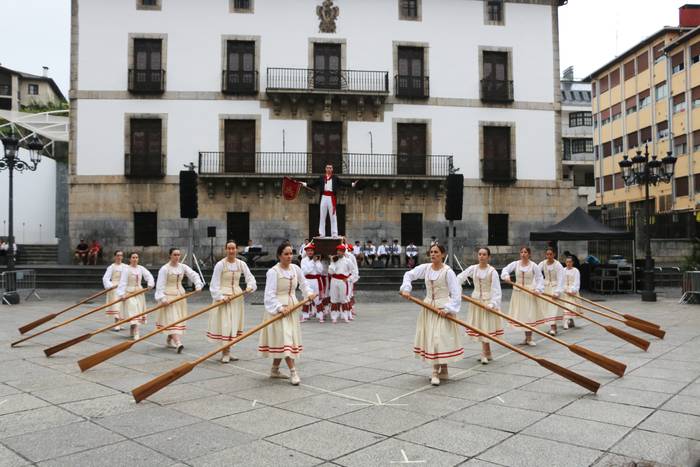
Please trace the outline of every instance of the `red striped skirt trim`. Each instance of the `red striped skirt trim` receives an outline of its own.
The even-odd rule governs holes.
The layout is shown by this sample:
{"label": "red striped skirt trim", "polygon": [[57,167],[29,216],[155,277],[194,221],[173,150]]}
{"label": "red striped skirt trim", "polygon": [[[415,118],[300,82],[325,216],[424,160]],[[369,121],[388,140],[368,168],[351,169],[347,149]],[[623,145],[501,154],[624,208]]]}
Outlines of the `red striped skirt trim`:
{"label": "red striped skirt trim", "polygon": [[[537,326],[545,323],[546,321],[546,319],[542,319],[535,322],[526,322],[525,324],[529,325],[530,326]],[[515,327],[524,327],[517,323],[511,322],[512,326]]]}
{"label": "red striped skirt trim", "polygon": [[430,360],[434,360],[442,358],[447,358],[457,356],[464,354],[464,349],[462,348],[454,350],[449,352],[431,353],[427,352],[420,348],[414,347],[414,353],[423,357]]}
{"label": "red striped skirt trim", "polygon": [[[503,329],[499,329],[499,330],[493,332],[487,333],[488,335],[493,336],[495,337],[504,335],[504,331]],[[466,334],[472,337],[484,337],[480,334],[474,333],[473,331],[466,329]]]}
{"label": "red striped skirt trim", "polygon": [[157,323],[156,324],[156,328],[158,329],[162,329],[167,328],[170,330],[184,330],[186,329],[186,325],[182,325],[170,326],[164,325]]}
{"label": "red striped skirt trim", "polygon": [[272,353],[279,353],[290,352],[295,354],[303,352],[303,346],[287,346],[279,347],[259,346],[258,349],[259,352]]}
{"label": "red striped skirt trim", "polygon": [[552,317],[544,318],[542,321],[543,323],[555,321],[561,321],[563,318],[563,316],[555,316],[557,317]]}
{"label": "red striped skirt trim", "polygon": [[106,313],[108,315],[119,315],[119,311],[111,310],[107,310]]}
{"label": "red striped skirt trim", "polygon": [[207,332],[207,337],[211,339],[226,341],[231,341],[237,337],[243,334],[243,332],[239,330],[235,336],[225,335],[227,336]]}

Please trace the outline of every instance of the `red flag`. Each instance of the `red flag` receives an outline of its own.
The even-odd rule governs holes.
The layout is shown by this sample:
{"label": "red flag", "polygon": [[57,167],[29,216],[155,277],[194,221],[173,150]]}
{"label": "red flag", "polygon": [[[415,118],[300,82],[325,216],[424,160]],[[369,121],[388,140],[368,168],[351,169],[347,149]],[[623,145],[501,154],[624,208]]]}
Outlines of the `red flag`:
{"label": "red flag", "polygon": [[301,187],[301,183],[291,178],[284,176],[282,186],[283,195],[285,200],[292,200],[296,199]]}

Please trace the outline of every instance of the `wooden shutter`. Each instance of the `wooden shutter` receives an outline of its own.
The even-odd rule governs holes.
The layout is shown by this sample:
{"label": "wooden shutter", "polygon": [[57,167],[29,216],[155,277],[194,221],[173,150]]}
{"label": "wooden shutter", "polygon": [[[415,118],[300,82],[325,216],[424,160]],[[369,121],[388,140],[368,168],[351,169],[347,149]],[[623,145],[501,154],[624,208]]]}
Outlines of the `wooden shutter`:
{"label": "wooden shutter", "polygon": [[679,52],[671,57],[671,63],[672,67],[675,67],[682,64],[684,60],[683,59],[683,52]]}
{"label": "wooden shutter", "polygon": [[648,69],[649,63],[649,58],[648,51],[646,51],[641,54],[637,56],[636,60],[637,66],[637,72],[638,74]]}
{"label": "wooden shutter", "polygon": [[680,177],[675,179],[676,196],[688,196],[689,192],[688,176],[683,176],[685,177]]}
{"label": "wooden shutter", "polygon": [[626,80],[631,78],[635,76],[635,60],[633,59],[624,64],[624,79]]}
{"label": "wooden shutter", "polygon": [[615,116],[620,114],[621,112],[621,103],[617,103],[611,107],[611,112],[612,116]]}
{"label": "wooden shutter", "polygon": [[611,88],[616,86],[619,85],[620,81],[620,70],[621,69],[617,68],[611,72],[610,75],[610,86]]}
{"label": "wooden shutter", "polygon": [[655,62],[658,59],[662,56],[663,56],[663,51],[665,43],[661,42],[653,46],[653,57]]}
{"label": "wooden shutter", "polygon": [[676,105],[684,102],[685,100],[685,95],[686,94],[683,93],[673,96],[673,105]]}
{"label": "wooden shutter", "polygon": [[628,149],[630,149],[635,148],[638,144],[638,136],[637,132],[632,132],[627,135],[627,143]]}
{"label": "wooden shutter", "polygon": [[648,142],[652,140],[652,135],[651,128],[649,125],[648,127],[642,128],[640,131],[640,140],[642,144]]}

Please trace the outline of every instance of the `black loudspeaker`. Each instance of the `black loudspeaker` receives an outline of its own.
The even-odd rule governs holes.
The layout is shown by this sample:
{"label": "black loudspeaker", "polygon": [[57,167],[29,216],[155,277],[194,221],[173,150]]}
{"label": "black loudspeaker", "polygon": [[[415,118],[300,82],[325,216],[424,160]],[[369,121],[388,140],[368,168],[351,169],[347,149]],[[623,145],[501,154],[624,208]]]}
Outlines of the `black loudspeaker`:
{"label": "black loudspeaker", "polygon": [[189,171],[180,171],[180,214],[181,218],[193,219],[198,217],[198,192],[197,188],[198,180],[197,172],[187,170]]}
{"label": "black loudspeaker", "polygon": [[215,238],[216,236],[216,226],[208,226],[207,229],[207,237],[210,238]]}
{"label": "black loudspeaker", "polygon": [[447,178],[447,193],[445,209],[445,218],[448,220],[462,220],[463,200],[463,192],[464,176],[461,174],[450,174]]}

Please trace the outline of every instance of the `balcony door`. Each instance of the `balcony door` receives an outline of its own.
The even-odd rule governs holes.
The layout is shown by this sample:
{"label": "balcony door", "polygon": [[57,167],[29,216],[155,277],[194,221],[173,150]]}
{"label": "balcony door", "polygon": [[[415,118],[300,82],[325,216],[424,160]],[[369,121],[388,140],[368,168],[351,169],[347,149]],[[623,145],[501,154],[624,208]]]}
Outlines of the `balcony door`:
{"label": "balcony door", "polygon": [[224,147],[225,145],[224,162],[224,172],[229,173],[255,173],[255,139],[256,129],[254,120],[226,120],[225,124]]}
{"label": "balcony door", "polygon": [[515,180],[515,161],[511,159],[511,127],[483,127],[483,149],[482,172],[482,180],[489,182],[509,182]]}
{"label": "balcony door", "polygon": [[328,162],[334,165],[334,174],[342,173],[342,122],[312,122],[312,172],[316,174],[324,173],[325,166]]}
{"label": "balcony door", "polygon": [[162,39],[134,39],[134,64],[133,89],[139,91],[161,91],[163,79],[162,62]]}
{"label": "balcony door", "polygon": [[314,87],[324,89],[340,89],[341,85],[341,45],[328,43],[314,43]]}
{"label": "balcony door", "polygon": [[161,119],[139,119],[135,118],[130,120],[130,153],[127,159],[127,166],[126,175],[134,177],[158,177],[163,176],[162,135],[162,123]]}
{"label": "balcony door", "polygon": [[227,41],[227,67],[225,79],[225,86],[226,91],[234,93],[252,93],[256,91],[255,60],[255,43],[251,41]]}
{"label": "balcony door", "polygon": [[426,95],[425,90],[424,48],[420,47],[398,47],[398,61],[397,94],[408,97],[421,97]]}
{"label": "balcony door", "polygon": [[504,52],[483,51],[483,98],[490,100],[510,100],[510,88],[508,74],[508,54]]}
{"label": "balcony door", "polygon": [[402,175],[426,175],[427,143],[427,128],[426,124],[418,123],[397,123],[397,174]]}

